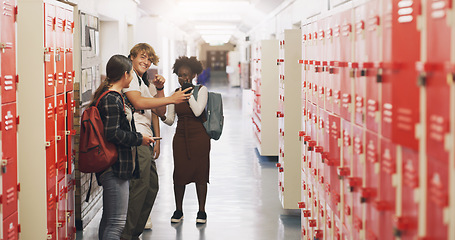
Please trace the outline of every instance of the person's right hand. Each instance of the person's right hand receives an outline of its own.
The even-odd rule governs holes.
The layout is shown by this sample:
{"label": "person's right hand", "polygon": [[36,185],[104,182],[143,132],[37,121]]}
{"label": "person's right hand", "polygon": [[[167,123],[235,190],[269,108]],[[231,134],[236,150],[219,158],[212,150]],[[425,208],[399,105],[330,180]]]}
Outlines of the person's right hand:
{"label": "person's right hand", "polygon": [[184,92],[190,90],[194,89],[191,87],[186,89],[184,90],[186,91],[181,91],[183,90],[179,89],[170,97],[173,99],[174,104],[178,104],[183,102],[187,102],[191,96],[193,94],[191,93],[186,93]]}
{"label": "person's right hand", "polygon": [[143,145],[150,145],[150,144],[155,142],[155,140],[151,137],[153,136],[143,135],[142,144]]}

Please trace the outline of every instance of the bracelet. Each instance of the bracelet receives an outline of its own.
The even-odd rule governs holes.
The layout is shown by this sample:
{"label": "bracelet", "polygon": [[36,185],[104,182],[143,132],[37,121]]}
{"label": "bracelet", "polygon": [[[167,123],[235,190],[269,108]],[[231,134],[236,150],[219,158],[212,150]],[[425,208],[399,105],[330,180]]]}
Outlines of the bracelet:
{"label": "bracelet", "polygon": [[164,86],[160,88],[156,87],[156,90],[159,91],[163,90],[164,88]]}

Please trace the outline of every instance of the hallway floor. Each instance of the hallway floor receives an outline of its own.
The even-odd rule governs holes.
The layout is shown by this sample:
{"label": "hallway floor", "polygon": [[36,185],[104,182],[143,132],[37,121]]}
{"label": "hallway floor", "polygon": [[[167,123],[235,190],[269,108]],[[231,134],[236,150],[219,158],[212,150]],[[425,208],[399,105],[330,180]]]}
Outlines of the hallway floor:
{"label": "hallway floor", "polygon": [[[170,224],[170,218],[175,208],[174,203],[172,179],[173,168],[172,151],[172,139],[176,124],[170,127],[164,124],[160,124],[162,137],[161,154],[157,160],[160,188],[156,201],[151,214],[153,225],[152,230],[145,230],[142,236],[143,240],[153,239],[162,240],[255,240],[289,240],[300,239],[300,210],[283,210],[278,197],[276,158],[260,157],[255,147],[249,111],[242,111],[242,89],[229,87],[224,73],[212,72],[212,77],[208,86],[211,91],[220,92],[223,96],[225,123],[222,136],[218,141],[212,140],[210,181],[208,192],[206,209],[207,213],[207,224],[199,226],[195,223],[198,207],[195,186],[191,184],[187,186],[184,202],[184,220],[179,224]],[[91,240],[97,238],[98,227],[101,216],[101,210],[84,230],[78,233],[77,239]]]}

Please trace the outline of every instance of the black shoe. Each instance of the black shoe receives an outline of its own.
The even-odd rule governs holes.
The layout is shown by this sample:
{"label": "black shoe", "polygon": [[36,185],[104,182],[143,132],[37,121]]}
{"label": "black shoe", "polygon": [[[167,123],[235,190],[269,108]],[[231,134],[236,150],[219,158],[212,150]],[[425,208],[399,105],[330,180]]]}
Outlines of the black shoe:
{"label": "black shoe", "polygon": [[171,223],[179,223],[182,219],[183,221],[183,212],[180,210],[176,210],[175,212],[174,210],[173,216],[171,218]]}
{"label": "black shoe", "polygon": [[206,212],[202,211],[200,211],[197,213],[197,217],[196,222],[198,224],[205,224],[207,220],[206,221],[207,217]]}

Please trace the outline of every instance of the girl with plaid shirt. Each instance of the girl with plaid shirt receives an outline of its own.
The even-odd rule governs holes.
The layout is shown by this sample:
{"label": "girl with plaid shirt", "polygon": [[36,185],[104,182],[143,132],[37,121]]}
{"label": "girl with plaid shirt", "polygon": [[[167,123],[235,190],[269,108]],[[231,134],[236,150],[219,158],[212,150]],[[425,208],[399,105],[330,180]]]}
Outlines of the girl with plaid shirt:
{"label": "girl with plaid shirt", "polygon": [[123,96],[122,89],[129,86],[134,74],[131,61],[123,55],[115,55],[111,57],[106,66],[106,70],[107,78],[98,88],[95,93],[92,104],[98,100],[102,93],[109,91],[99,102],[98,109],[103,122],[106,139],[117,146],[118,154],[118,161],[105,171],[96,174],[98,182],[103,188],[103,212],[99,230],[99,239],[104,240],[108,239],[119,240],[126,221],[129,193],[129,180],[138,176],[136,146],[154,144],[154,140],[151,136],[143,135],[135,131],[133,116],[133,109],[123,102],[128,101]]}

